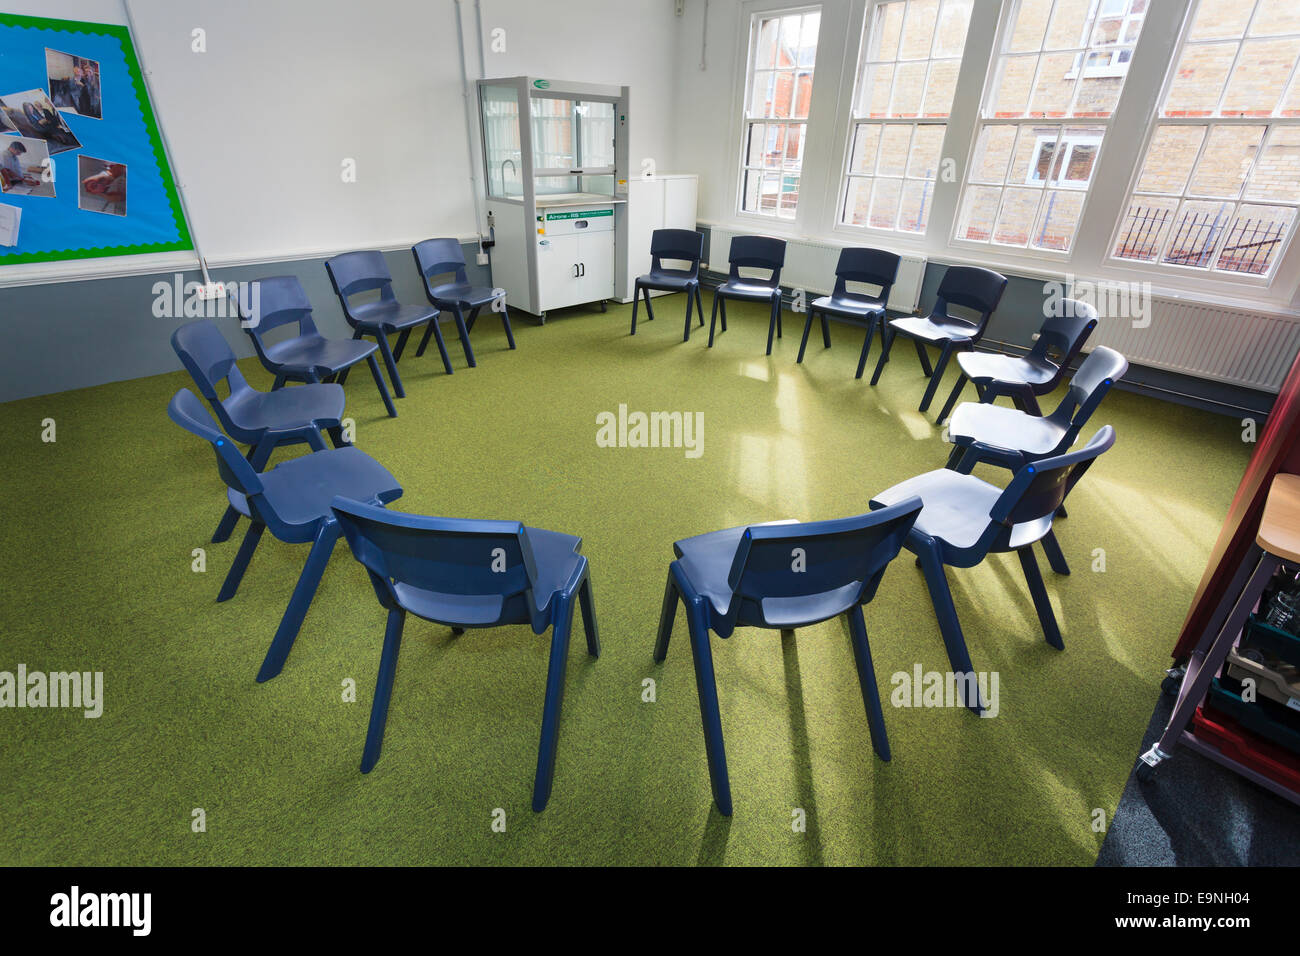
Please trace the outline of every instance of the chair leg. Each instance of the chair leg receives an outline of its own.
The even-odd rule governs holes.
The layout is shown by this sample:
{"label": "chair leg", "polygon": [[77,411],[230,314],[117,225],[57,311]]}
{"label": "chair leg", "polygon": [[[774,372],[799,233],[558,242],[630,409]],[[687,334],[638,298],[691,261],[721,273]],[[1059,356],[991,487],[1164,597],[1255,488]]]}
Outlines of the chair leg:
{"label": "chair leg", "polygon": [[886,322],[882,327],[881,333],[882,339],[882,350],[869,385],[876,386],[885,365],[888,362],[894,339],[897,334]]}
{"label": "chair leg", "polygon": [[923,372],[927,376],[932,376],[933,373],[928,354],[925,347],[919,339],[913,339],[914,344]]}
{"label": "chair leg", "polygon": [[502,304],[501,313],[504,330],[507,338],[509,350],[516,350],[517,347],[515,342],[506,304],[503,299]]}
{"label": "chair leg", "polygon": [[828,349],[831,347],[828,318],[824,312],[819,314],[824,347]]}
{"label": "chair leg", "polygon": [[966,449],[961,446],[954,446],[944,466],[945,469],[956,471],[965,454]]}
{"label": "chair leg", "polygon": [[671,569],[668,576],[661,610],[661,614],[653,658],[656,663],[662,663],[666,657],[676,613],[679,594]]}
{"label": "chair leg", "polygon": [[281,374],[277,374],[272,385],[272,391],[280,389],[285,385],[286,379],[285,375]]}
{"label": "chair leg", "polygon": [[708,348],[713,348],[715,332],[721,298],[716,291],[713,299],[713,307],[709,330]]}
{"label": "chair leg", "polygon": [[683,342],[688,342],[690,337],[692,313],[694,302],[694,294],[692,288],[686,288],[687,304],[685,319]]}
{"label": "chair leg", "polygon": [[642,291],[640,285],[634,286],[633,308],[631,318],[630,335],[636,335],[638,311]]}
{"label": "chair leg", "polygon": [[234,596],[255,550],[266,528],[265,524],[254,520],[246,533],[217,598],[218,603],[226,601]]}
{"label": "chair leg", "polygon": [[467,326],[459,306],[458,304],[453,310],[453,314],[467,362],[469,367],[476,367],[476,362],[469,338],[468,326]]}
{"label": "chair leg", "polygon": [[340,385],[340,387],[344,386],[348,377],[350,371],[350,367],[340,370],[334,378],[334,383]]}
{"label": "chair leg", "polygon": [[348,447],[352,444],[346,440],[341,426],[335,426],[327,428],[334,448],[341,448]]}
{"label": "chair leg", "polygon": [[1047,643],[1058,650],[1064,650],[1064,646],[1049,598],[1031,545],[1016,549]]}
{"label": "chair leg", "polygon": [[1042,545],[1050,566],[1054,572],[1060,575],[1070,575],[1070,569],[1053,531],[1049,530],[1042,540]]}
{"label": "chair leg", "polygon": [[778,320],[778,307],[774,306],[770,308],[769,329],[767,341],[766,355],[770,356],[772,350],[773,338]]}
{"label": "chair leg", "polygon": [[360,770],[363,774],[371,771],[379,759],[397,663],[405,618],[405,611],[399,608],[392,608],[389,612],[386,626],[384,642]]}
{"label": "chair leg", "polygon": [[973,448],[965,448],[963,457],[957,463],[955,470],[962,474],[970,474],[973,470],[974,466],[979,463],[980,459],[979,452]]}
{"label": "chair leg", "polygon": [[467,332],[471,332],[475,324],[482,307],[481,305],[472,307],[470,314],[466,320],[466,326]]}
{"label": "chair leg", "polygon": [[589,654],[593,657],[599,658],[601,650],[590,575],[589,570],[579,589],[579,602],[582,615],[584,630],[587,640]]}
{"label": "chair leg", "polygon": [[552,790],[558,735],[558,727],[564,690],[564,681],[573,611],[573,605],[570,599],[560,601],[552,627],[552,640],[548,668],[548,672],[532,807],[536,813],[545,809]]}
{"label": "chair leg", "polygon": [[702,299],[699,284],[695,288],[696,311],[698,319],[698,323],[700,327],[704,326],[703,310]]}
{"label": "chair leg", "polygon": [[394,362],[399,362],[407,343],[412,333],[412,329],[408,328],[402,330],[399,336],[397,346],[393,351]]}
{"label": "chair leg", "polygon": [[397,369],[394,355],[390,347],[387,336],[381,330],[376,337],[380,352],[392,383],[394,395],[398,398],[405,398],[404,387]]}
{"label": "chair leg", "polygon": [[377,387],[390,417],[397,417],[397,412],[382,376],[373,352],[366,360]]}
{"label": "chair leg", "polygon": [[799,351],[797,357],[797,364],[802,363],[805,354],[807,343],[814,319],[814,311],[810,309],[807,314]]}
{"label": "chair leg", "polygon": [[936,419],[936,424],[940,424],[950,416],[964,387],[968,380],[964,373],[959,373],[958,378],[945,404]]}
{"label": "chair leg", "polygon": [[779,292],[774,299],[773,304],[773,308],[776,318],[777,334],[777,338],[782,338],[782,302]]}
{"label": "chair leg", "polygon": [[714,669],[710,645],[710,636],[701,599],[694,602],[687,605],[689,629],[711,785],[715,802],[722,815],[729,816],[733,812]]}
{"label": "chair leg", "polygon": [[723,332],[727,331],[727,310],[725,297],[723,297],[721,301],[720,310],[721,326]]}
{"label": "chair leg", "polygon": [[316,536],[288,605],[257,676],[257,682],[265,682],[280,673],[296,639],[306,614],[309,609],[340,533],[337,523],[331,519],[323,522]]}
{"label": "chair leg", "polygon": [[925,393],[917,410],[924,412],[928,410],[945,370],[952,353],[952,347],[949,343],[944,346],[939,359],[935,366]]}
{"label": "chair leg", "polygon": [[647,321],[654,321],[654,317],[651,302],[650,288],[643,288],[642,292],[643,292],[645,300],[645,305],[647,313]]}
{"label": "chair leg", "polygon": [[868,358],[876,325],[876,322],[873,320],[869,322],[865,335],[863,345],[855,375],[855,379],[862,379],[867,359]]}
{"label": "chair leg", "polygon": [[[923,547],[918,555],[953,672],[959,677],[975,674],[964,639],[942,563],[937,551],[932,547]],[[964,702],[967,707],[979,715],[984,709],[977,690],[974,702],[968,698]],[[973,681],[963,680],[962,685],[965,690],[969,690]]]}
{"label": "chair leg", "polygon": [[228,505],[211,539],[211,543],[222,543],[228,540],[237,524],[240,514],[233,506]]}
{"label": "chair leg", "polygon": [[1023,397],[1025,405],[1025,410],[1030,414],[1036,417],[1042,417],[1042,410],[1031,388],[1025,392]]}
{"label": "chair leg", "polygon": [[861,606],[856,605],[847,612],[855,661],[868,720],[873,749],[882,761],[889,761],[891,756],[880,699]]}
{"label": "chair leg", "polygon": [[455,373],[446,348],[445,341],[441,333],[439,317],[435,317],[430,321],[416,353],[418,358],[423,355],[431,335],[435,339],[446,374],[450,375]]}

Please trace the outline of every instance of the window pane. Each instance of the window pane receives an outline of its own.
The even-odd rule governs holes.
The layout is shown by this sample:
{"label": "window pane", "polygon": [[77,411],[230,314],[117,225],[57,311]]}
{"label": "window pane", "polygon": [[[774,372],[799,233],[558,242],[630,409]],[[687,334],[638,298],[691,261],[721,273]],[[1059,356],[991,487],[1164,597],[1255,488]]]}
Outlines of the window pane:
{"label": "window pane", "polygon": [[1116,257],[1146,261],[1155,261],[1178,206],[1177,199],[1151,199],[1143,197],[1131,204],[1124,216],[1114,251]]}
{"label": "window pane", "polygon": [[1180,194],[1185,187],[1207,127],[1161,126],[1155,131],[1137,187],[1138,191],[1171,194]]}
{"label": "window pane", "polygon": [[871,178],[859,177],[850,177],[847,186],[844,210],[842,221],[854,225],[865,225],[867,221],[872,182]]}
{"label": "window pane", "polygon": [[977,241],[988,241],[991,237],[1001,195],[1001,189],[996,187],[972,186],[965,191],[959,223],[956,235],[958,239]]}
{"label": "window pane", "polygon": [[1242,36],[1251,17],[1252,7],[1249,2],[1204,2],[1199,4],[1194,22],[1189,34],[1189,39],[1195,41],[1200,40],[1238,38]]}
{"label": "window pane", "polygon": [[873,227],[885,229],[893,229],[897,218],[901,188],[901,180],[891,179],[876,179],[873,190],[869,223]]}
{"label": "window pane", "polygon": [[991,182],[1000,184],[1004,181],[1016,136],[1016,126],[986,126],[981,132],[972,164],[971,179],[980,182]]}
{"label": "window pane", "polygon": [[[1250,36],[1260,36],[1277,34],[1300,33],[1300,7],[1292,0],[1262,0],[1258,5],[1258,11],[1250,27]],[[1231,7],[1236,4],[1226,4]]]}
{"label": "window pane", "polygon": [[908,163],[907,176],[915,178],[932,179],[936,177],[940,161],[943,141],[946,130],[944,125],[929,124],[918,126],[913,135]]}
{"label": "window pane", "polygon": [[1260,275],[1268,272],[1276,253],[1287,233],[1295,214],[1295,209],[1282,207],[1242,205],[1226,235],[1216,264],[1217,269],[1241,273]]}
{"label": "window pane", "polygon": [[904,183],[901,196],[898,228],[904,232],[923,233],[926,229],[931,203],[931,196],[934,186],[933,182],[929,180],[920,181],[910,180]]}
{"label": "window pane", "polygon": [[905,2],[894,2],[875,7],[878,24],[868,26],[872,31],[872,46],[868,47],[866,59],[870,61],[887,61],[896,59],[907,5]]}
{"label": "window pane", "polygon": [[1040,167],[1045,170],[1046,161],[1042,155],[1046,145],[1050,156],[1059,133],[1059,127],[1047,126],[1032,127],[1023,125],[1019,130],[1008,176],[1008,183],[1023,184],[1042,180],[1044,173],[1040,175]]}
{"label": "window pane", "polygon": [[993,242],[1010,245],[1025,246],[1028,242],[1030,232],[1037,218],[1039,204],[1043,194],[1041,190],[1012,187],[1004,191],[1001,208],[993,235]]}
{"label": "window pane", "polygon": [[1025,52],[1036,51],[1040,49],[1052,8],[1052,0],[1023,0],[1017,12],[1016,22],[1007,48],[1009,52]]}
{"label": "window pane", "polygon": [[1271,115],[1291,74],[1291,69],[1300,50],[1300,39],[1270,40],[1248,40],[1243,44],[1237,66],[1227,86],[1221,109],[1222,115]]}
{"label": "window pane", "polygon": [[1215,247],[1221,238],[1228,223],[1232,208],[1231,203],[1198,202],[1185,202],[1171,225],[1171,237],[1162,261],[1169,264],[1206,268],[1210,263]]}
{"label": "window pane", "polygon": [[1077,227],[1085,196],[1083,192],[1058,190],[1049,192],[1042,204],[1039,218],[1035,226],[1032,245],[1036,248],[1065,252],[1069,250]]}
{"label": "window pane", "polygon": [[1058,49],[1078,48],[1085,44],[1086,28],[1090,5],[1089,0],[1057,0],[1044,42],[1044,49]]}
{"label": "window pane", "polygon": [[[1124,74],[1114,75],[1114,70],[1122,68],[1129,59],[1114,59],[1105,67],[1085,68],[1083,77],[1079,84],[1078,93],[1074,108],[1072,112],[1074,116],[1110,116],[1115,110],[1124,82]],[[1131,57],[1132,50],[1125,49],[1114,51],[1115,58]]]}
{"label": "window pane", "polygon": [[1193,195],[1232,198],[1238,197],[1265,130],[1263,126],[1221,126],[1213,129],[1194,174],[1188,192]]}
{"label": "window pane", "polygon": [[772,69],[776,64],[777,41],[779,32],[780,21],[776,17],[762,21],[757,34],[755,54],[755,70]]}
{"label": "window pane", "polygon": [[893,99],[891,106],[891,115],[899,117],[916,117],[920,112],[926,84],[927,61],[900,64],[895,71]]}
{"label": "window pane", "polygon": [[801,29],[798,50],[798,63],[800,67],[811,69],[815,64],[817,42],[820,25],[820,15],[817,11],[804,15]]}
{"label": "window pane", "polygon": [[937,58],[944,57],[960,57],[963,53],[972,7],[972,0],[945,0],[940,15],[935,37],[932,55]]}
{"label": "window pane", "polygon": [[1004,58],[996,90],[993,97],[992,115],[996,117],[1018,117],[1024,114],[1028,104],[1030,88],[1033,84],[1039,56],[1029,55]]}
{"label": "window pane", "polygon": [[884,128],[881,138],[877,169],[880,174],[902,177],[906,165],[912,132],[912,126],[894,124]]}
{"label": "window pane", "polygon": [[876,124],[859,124],[856,130],[849,171],[857,173],[872,173],[875,169],[875,160],[880,141],[881,127]]}
{"label": "window pane", "polygon": [[1300,127],[1290,126],[1275,129],[1255,165],[1245,195],[1245,199],[1300,203]]}
{"label": "window pane", "polygon": [[1216,108],[1237,50],[1237,43],[1191,44],[1185,47],[1180,58],[1167,94],[1163,113],[1168,116],[1210,116]]}
{"label": "window pane", "polygon": [[1067,115],[1072,102],[1078,73],[1075,69],[1076,56],[1072,53],[1059,54],[1047,54],[1042,57],[1039,72],[1029,110],[1030,116],[1061,117]]}
{"label": "window pane", "polygon": [[907,5],[908,9],[898,54],[900,60],[928,59],[933,44],[934,30],[938,15],[939,0],[913,0]]}
{"label": "window pane", "polygon": [[929,77],[927,81],[923,112],[926,117],[946,117],[950,111],[961,63],[953,60],[931,62]]}

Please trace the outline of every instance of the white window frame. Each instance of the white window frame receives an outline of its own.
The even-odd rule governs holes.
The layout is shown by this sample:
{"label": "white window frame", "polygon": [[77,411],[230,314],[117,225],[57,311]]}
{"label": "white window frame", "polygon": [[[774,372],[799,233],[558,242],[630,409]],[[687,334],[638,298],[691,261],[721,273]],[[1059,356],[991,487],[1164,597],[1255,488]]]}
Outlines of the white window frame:
{"label": "white window frame", "polygon": [[[1300,117],[1268,116],[1226,116],[1164,117],[1162,110],[1186,46],[1222,41],[1192,41],[1188,39],[1200,5],[1194,0],[1190,4],[1162,86],[1107,245],[1103,252],[1103,264],[1110,268],[1141,271],[1149,276],[1175,281],[1202,280],[1230,294],[1278,289],[1293,291],[1300,271],[1300,242],[1295,242],[1300,226],[1300,201],[1294,203],[1245,199],[1245,184],[1249,182],[1250,172],[1244,178],[1241,192],[1235,199],[1209,198],[1189,195],[1192,177],[1214,129],[1220,126],[1266,126],[1260,147],[1251,161],[1251,170],[1276,129],[1300,126]],[[1215,243],[1208,268],[1163,262],[1173,229],[1165,235],[1154,260],[1122,258],[1114,254],[1130,210],[1139,196],[1176,201],[1176,213],[1188,201],[1224,202],[1234,206],[1233,221],[1241,205],[1278,206],[1293,208],[1294,214],[1267,273],[1263,275],[1219,270],[1214,267],[1222,250],[1222,242],[1230,230],[1225,228]],[[1178,194],[1137,194],[1137,187],[1151,145],[1161,126],[1207,127],[1186,184]],[[1215,106],[1216,115],[1220,110],[1250,28],[1249,21]],[[1299,81],[1300,60],[1299,56],[1284,90]],[[1281,34],[1267,39],[1280,39],[1300,34]],[[1250,23],[1258,12],[1256,4]]]}

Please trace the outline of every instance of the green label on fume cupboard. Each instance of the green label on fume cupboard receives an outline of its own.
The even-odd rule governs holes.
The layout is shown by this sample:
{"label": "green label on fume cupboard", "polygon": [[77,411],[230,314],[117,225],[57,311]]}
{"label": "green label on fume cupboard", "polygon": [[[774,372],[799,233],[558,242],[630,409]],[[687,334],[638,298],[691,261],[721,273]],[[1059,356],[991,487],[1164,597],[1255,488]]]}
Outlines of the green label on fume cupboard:
{"label": "green label on fume cupboard", "polygon": [[609,216],[613,215],[613,209],[607,209],[603,210],[596,210],[569,212],[547,213],[545,218],[549,221],[595,218]]}

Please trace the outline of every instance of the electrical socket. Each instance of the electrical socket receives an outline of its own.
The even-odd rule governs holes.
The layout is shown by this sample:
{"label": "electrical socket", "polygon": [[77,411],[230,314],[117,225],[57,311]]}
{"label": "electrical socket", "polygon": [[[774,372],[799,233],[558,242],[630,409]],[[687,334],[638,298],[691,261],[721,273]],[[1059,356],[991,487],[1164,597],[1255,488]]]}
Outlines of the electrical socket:
{"label": "electrical socket", "polygon": [[227,293],[224,283],[220,282],[208,282],[201,285],[198,291],[199,299],[205,301],[217,300],[226,297]]}
{"label": "electrical socket", "polygon": [[481,266],[485,266],[489,265],[490,259],[489,254],[485,252],[479,252],[476,257],[477,264]]}

